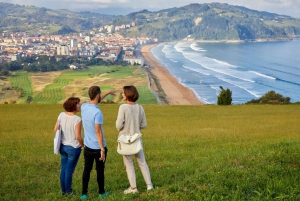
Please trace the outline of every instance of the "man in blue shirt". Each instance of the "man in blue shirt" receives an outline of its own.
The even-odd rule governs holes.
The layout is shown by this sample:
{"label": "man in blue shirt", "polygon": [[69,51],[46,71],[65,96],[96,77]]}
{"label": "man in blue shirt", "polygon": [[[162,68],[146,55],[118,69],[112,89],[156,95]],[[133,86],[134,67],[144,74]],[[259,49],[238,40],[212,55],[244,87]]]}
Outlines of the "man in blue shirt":
{"label": "man in blue shirt", "polygon": [[84,169],[82,177],[82,195],[79,199],[83,200],[88,198],[87,194],[88,192],[88,185],[90,178],[90,173],[93,167],[94,160],[96,164],[97,175],[98,189],[99,193],[98,197],[102,198],[110,193],[104,189],[104,171],[107,152],[106,143],[103,127],[103,114],[99,108],[98,103],[109,94],[114,95],[115,91],[111,90],[101,95],[101,89],[97,86],[91,86],[89,92],[90,102],[82,104],[81,108],[81,112],[84,131]]}

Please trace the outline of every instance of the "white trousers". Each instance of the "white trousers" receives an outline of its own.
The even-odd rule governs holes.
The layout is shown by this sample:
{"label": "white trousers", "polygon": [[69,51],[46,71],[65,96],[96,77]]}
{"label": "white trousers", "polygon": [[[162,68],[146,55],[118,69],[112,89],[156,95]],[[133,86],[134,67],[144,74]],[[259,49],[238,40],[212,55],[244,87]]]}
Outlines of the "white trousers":
{"label": "white trousers", "polygon": [[132,188],[136,188],[136,177],[133,160],[133,156],[135,156],[138,164],[143,176],[145,181],[147,185],[152,185],[150,173],[148,166],[146,162],[143,150],[141,151],[135,155],[125,156],[123,154],[123,158],[124,164],[126,168],[128,178],[130,185]]}

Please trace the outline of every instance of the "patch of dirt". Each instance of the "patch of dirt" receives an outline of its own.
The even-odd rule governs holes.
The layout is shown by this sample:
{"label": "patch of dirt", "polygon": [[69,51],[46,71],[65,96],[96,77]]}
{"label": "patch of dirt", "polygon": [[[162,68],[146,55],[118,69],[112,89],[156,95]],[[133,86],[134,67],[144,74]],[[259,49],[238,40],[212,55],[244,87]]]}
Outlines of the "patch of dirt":
{"label": "patch of dirt", "polygon": [[31,80],[34,88],[34,92],[37,93],[41,92],[44,88],[46,86],[52,83],[54,79],[60,75],[62,73],[60,72],[38,72],[36,73],[32,73],[31,76]]}
{"label": "patch of dirt", "polygon": [[14,90],[13,90],[11,85],[7,77],[1,76],[0,83],[0,104],[4,104],[5,102],[10,104],[13,103],[17,102],[17,101],[19,98],[19,94]]}
{"label": "patch of dirt", "polygon": [[[80,98],[82,103],[85,102],[89,101],[89,97],[83,96],[88,93],[89,86],[90,87],[94,85],[100,86],[100,88],[104,85],[111,85],[116,91],[115,96],[113,100],[114,102],[118,102],[121,98],[121,94],[122,92],[123,86],[127,85],[142,86],[147,86],[147,79],[145,76],[141,77],[137,76],[129,76],[125,78],[108,78],[104,77],[105,75],[106,74],[101,74],[101,75],[91,78],[74,80],[74,82],[64,88],[67,97],[75,96]],[[143,73],[138,69],[132,73],[137,75]],[[105,90],[102,91],[105,92]]]}

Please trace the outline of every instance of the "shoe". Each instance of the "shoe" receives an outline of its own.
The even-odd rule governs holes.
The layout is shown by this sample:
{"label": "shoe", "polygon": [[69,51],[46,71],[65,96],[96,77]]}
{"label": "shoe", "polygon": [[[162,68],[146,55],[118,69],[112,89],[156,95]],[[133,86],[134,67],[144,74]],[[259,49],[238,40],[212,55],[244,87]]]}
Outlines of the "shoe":
{"label": "shoe", "polygon": [[99,196],[99,198],[103,198],[111,193],[109,191],[105,191],[103,194],[99,194],[98,198]]}
{"label": "shoe", "polygon": [[154,189],[153,185],[147,185],[147,191],[152,190]]}
{"label": "shoe", "polygon": [[71,189],[72,190],[70,190],[66,192],[62,192],[63,197],[65,195],[76,195],[75,191]]}
{"label": "shoe", "polygon": [[137,188],[132,189],[130,186],[129,188],[124,191],[124,194],[129,194],[132,193],[130,194],[138,193],[138,192]]}
{"label": "shoe", "polygon": [[72,190],[72,191],[65,193],[65,195],[76,195],[75,191]]}
{"label": "shoe", "polygon": [[88,198],[89,197],[85,194],[81,196],[80,199],[80,200],[84,200]]}

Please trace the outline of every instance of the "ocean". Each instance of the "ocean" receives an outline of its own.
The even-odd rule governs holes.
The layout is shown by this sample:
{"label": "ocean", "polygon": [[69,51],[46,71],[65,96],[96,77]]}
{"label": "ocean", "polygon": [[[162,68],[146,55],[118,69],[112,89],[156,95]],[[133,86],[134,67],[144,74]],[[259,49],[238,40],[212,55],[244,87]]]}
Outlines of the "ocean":
{"label": "ocean", "polygon": [[187,42],[174,42],[162,43],[150,50],[153,56],[183,85],[191,89],[200,101],[206,104],[217,104],[217,98],[220,93],[220,85],[224,88],[232,90],[232,104],[243,104],[253,99],[258,99],[268,92],[272,90],[286,97],[290,97],[292,102],[300,102],[300,39],[291,41],[269,42],[245,43],[209,43]]}

